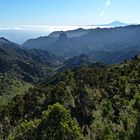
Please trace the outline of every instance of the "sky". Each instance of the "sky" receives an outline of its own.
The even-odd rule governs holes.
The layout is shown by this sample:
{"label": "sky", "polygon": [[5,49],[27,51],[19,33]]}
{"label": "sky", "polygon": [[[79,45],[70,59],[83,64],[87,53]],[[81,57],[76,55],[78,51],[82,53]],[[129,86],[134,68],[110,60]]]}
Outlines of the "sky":
{"label": "sky", "polygon": [[0,0],[0,25],[85,25],[98,24],[110,22],[114,20],[119,20],[124,22],[133,23],[140,23],[140,15],[139,17],[140,9],[140,0]]}
{"label": "sky", "polygon": [[2,36],[17,42],[20,43],[24,41],[29,38],[34,38],[40,36],[48,35],[51,31],[64,30],[75,29],[79,27],[87,28],[87,24],[88,25],[93,25],[109,23],[118,20],[127,23],[140,23],[140,15],[139,17],[140,9],[140,0],[0,0],[0,36]]}

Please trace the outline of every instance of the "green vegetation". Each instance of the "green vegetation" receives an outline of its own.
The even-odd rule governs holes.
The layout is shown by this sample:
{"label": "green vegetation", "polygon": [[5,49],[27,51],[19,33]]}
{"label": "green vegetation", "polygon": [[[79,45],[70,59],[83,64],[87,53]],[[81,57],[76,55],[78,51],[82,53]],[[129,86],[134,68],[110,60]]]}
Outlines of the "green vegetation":
{"label": "green vegetation", "polygon": [[69,111],[65,109],[66,108],[58,103],[55,104],[51,106],[48,106],[48,110],[43,112],[41,119],[36,119],[32,121],[27,122],[27,121],[21,123],[14,132],[12,132],[8,139],[30,139],[38,140],[39,139],[58,140],[82,140],[83,138],[82,134],[78,125],[76,121],[72,119]]}
{"label": "green vegetation", "polygon": [[96,67],[77,68],[72,70],[68,70],[62,73],[57,74],[51,78],[34,88],[30,88],[26,94],[14,97],[12,101],[6,106],[1,109],[0,112],[1,139],[5,139],[9,137],[9,139],[25,139],[23,140],[32,139],[45,139],[49,140],[56,139],[71,139],[77,140],[81,139],[90,140],[140,140],[140,77],[140,59],[137,55],[132,61],[127,61],[123,63],[118,65],[114,65],[106,67]]}
{"label": "green vegetation", "polygon": [[16,96],[16,95],[25,94],[26,90],[27,92],[30,87],[33,87],[33,85],[22,80],[17,78],[16,77],[11,75],[6,75],[6,74],[0,77],[0,107],[8,104],[12,99],[12,98]]}
{"label": "green vegetation", "polygon": [[41,80],[47,78],[51,72],[53,72],[56,67],[60,65],[60,63],[64,61],[64,58],[62,57],[57,56],[46,51],[37,50],[31,49],[33,50],[29,50],[23,49],[23,47],[11,42],[8,40],[4,38],[0,38],[0,108],[3,106],[7,105],[12,99],[14,97],[17,95],[21,95],[26,93],[27,90],[31,87],[32,87]]}

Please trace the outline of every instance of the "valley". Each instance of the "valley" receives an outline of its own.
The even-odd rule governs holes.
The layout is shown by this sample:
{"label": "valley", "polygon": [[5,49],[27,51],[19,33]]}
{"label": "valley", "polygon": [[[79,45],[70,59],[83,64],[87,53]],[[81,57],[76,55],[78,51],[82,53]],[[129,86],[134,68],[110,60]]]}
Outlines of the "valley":
{"label": "valley", "polygon": [[132,26],[110,28],[108,29],[92,29],[90,30],[80,29],[64,32],[54,32],[47,36],[29,40],[22,45],[12,42],[5,38],[0,38],[0,139],[5,140],[17,140],[21,139],[25,140],[40,139],[56,140],[60,139],[77,140],[136,140],[140,139],[139,127],[140,117],[139,118],[140,110],[140,58],[139,25],[130,25]]}

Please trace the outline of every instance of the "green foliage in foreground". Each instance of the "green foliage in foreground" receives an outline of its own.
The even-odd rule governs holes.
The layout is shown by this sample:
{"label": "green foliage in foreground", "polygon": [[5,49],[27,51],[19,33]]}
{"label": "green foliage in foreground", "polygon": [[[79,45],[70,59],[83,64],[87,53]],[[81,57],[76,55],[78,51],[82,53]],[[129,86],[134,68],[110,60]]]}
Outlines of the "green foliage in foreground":
{"label": "green foliage in foreground", "polygon": [[17,76],[3,74],[3,76],[1,73],[0,78],[0,107],[7,105],[13,98],[14,97],[17,95],[20,95],[25,94],[26,91],[28,91],[28,89],[32,87],[32,84],[30,83],[28,83],[19,78],[15,77]]}
{"label": "green foliage in foreground", "polygon": [[15,132],[11,133],[11,134],[8,139],[11,140],[16,140],[20,139],[20,140],[24,139],[33,140],[43,139],[50,140],[82,140],[83,138],[81,131],[76,121],[72,119],[69,111],[65,109],[66,108],[58,103],[49,106],[47,111],[44,111],[40,119],[36,119],[32,121],[27,122],[27,121],[21,123],[15,130]]}
{"label": "green foliage in foreground", "polygon": [[[60,134],[62,135],[61,139],[71,136],[71,131],[74,136],[77,131],[76,136],[80,136],[80,131],[78,127],[79,126],[81,130],[83,136],[85,140],[140,140],[140,57],[135,57],[132,61],[117,65],[113,65],[106,68],[85,68],[70,70],[64,72],[56,75],[51,78],[43,83],[38,87],[29,89],[27,93],[23,95],[19,95],[14,98],[11,103],[6,106],[0,110],[0,131],[1,139],[4,140],[9,136],[15,138],[21,135],[24,140],[30,139],[33,135],[32,139],[39,137],[40,140],[46,139],[44,137],[52,136],[52,139],[57,139]],[[59,129],[58,133],[53,133],[54,126],[58,131]],[[28,128],[28,129],[22,128],[22,125]],[[68,117],[69,112],[72,117]],[[75,121],[70,118],[75,118]],[[27,120],[27,123],[22,121]],[[25,131],[29,129],[32,131]],[[46,113],[41,114],[45,111]],[[55,104],[58,102],[60,104]],[[49,105],[54,105],[50,107]],[[67,114],[65,119],[65,114]],[[63,105],[65,108],[64,110]]]}

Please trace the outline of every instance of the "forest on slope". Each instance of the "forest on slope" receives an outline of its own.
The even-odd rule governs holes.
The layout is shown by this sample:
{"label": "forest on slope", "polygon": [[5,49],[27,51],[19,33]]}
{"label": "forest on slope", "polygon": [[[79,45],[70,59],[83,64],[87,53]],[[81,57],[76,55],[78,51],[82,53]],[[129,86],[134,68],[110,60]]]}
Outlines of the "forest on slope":
{"label": "forest on slope", "polygon": [[103,67],[96,67],[92,66],[88,67],[76,68],[59,73],[45,81],[37,86],[28,90],[26,94],[22,95],[18,95],[7,105],[0,110],[0,126],[1,139],[17,140],[21,139],[26,140],[38,139],[55,140],[61,139],[64,140],[78,140],[82,139],[89,140],[140,140],[140,78],[140,56],[136,56],[130,61],[125,61],[124,63]]}
{"label": "forest on slope", "polygon": [[64,58],[53,54],[46,51],[36,50],[34,49],[28,50],[19,45],[8,40],[4,38],[0,38],[0,107],[7,104],[12,98],[18,94],[24,94],[29,88],[34,86],[36,83],[42,79],[45,79],[49,74],[50,73],[54,71],[54,68],[58,67],[64,60]]}

